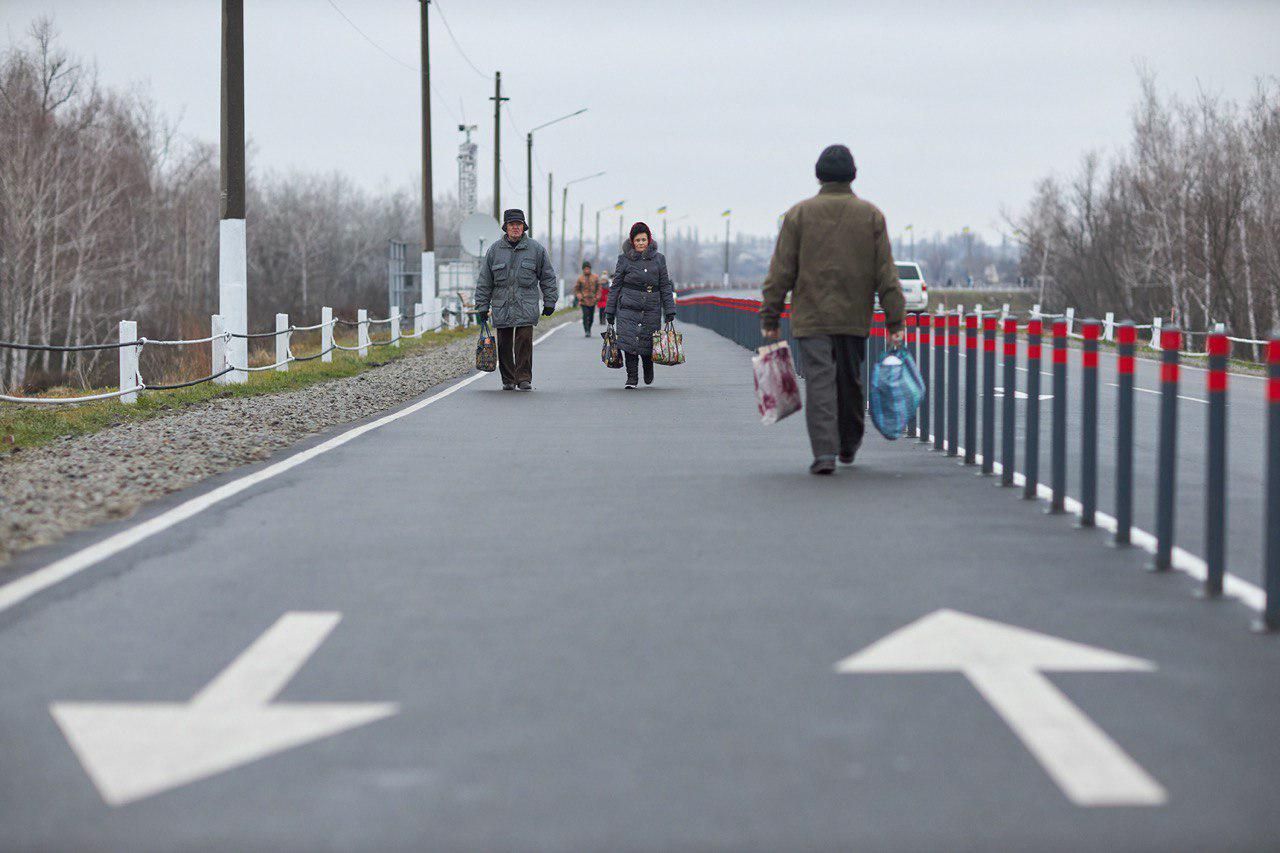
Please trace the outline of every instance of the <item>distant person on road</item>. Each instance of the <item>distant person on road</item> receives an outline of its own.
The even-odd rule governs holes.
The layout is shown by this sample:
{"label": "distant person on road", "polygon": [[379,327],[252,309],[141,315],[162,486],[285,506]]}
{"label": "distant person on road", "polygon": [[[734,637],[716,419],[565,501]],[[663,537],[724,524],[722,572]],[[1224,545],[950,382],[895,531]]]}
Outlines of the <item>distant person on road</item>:
{"label": "distant person on road", "polygon": [[578,277],[574,290],[575,299],[582,310],[582,319],[585,336],[590,337],[600,290],[600,278],[593,274],[590,262],[582,263],[582,274]]}
{"label": "distant person on road", "polygon": [[556,274],[544,247],[526,234],[527,225],[523,211],[515,208],[504,211],[503,224],[504,237],[490,244],[480,268],[475,295],[477,320],[486,321],[492,309],[493,324],[497,331],[498,360],[503,390],[532,391],[533,328],[541,316],[552,316],[559,295]]}
{"label": "distant person on road", "polygon": [[814,459],[809,472],[827,476],[835,472],[837,457],[842,464],[852,464],[864,435],[865,395],[861,380],[876,295],[885,314],[890,347],[903,343],[906,301],[898,280],[884,215],[876,206],[857,197],[850,188],[857,171],[849,148],[833,144],[821,153],[814,170],[821,185],[818,194],[795,205],[785,215],[764,286],[760,317],[762,333],[767,340],[778,340],[781,314],[791,293],[791,331],[798,343],[806,381],[806,422]]}
{"label": "distant person on road", "polygon": [[606,322],[607,306],[611,286],[609,274],[606,270],[601,272],[600,277],[600,283],[598,303],[599,313],[599,319],[602,324]]}
{"label": "distant person on road", "polygon": [[668,274],[666,259],[657,249],[648,225],[637,221],[630,229],[630,237],[622,253],[618,257],[612,281],[613,289],[608,315],[609,322],[615,324],[619,347],[623,351],[626,370],[625,389],[635,389],[638,384],[639,365],[643,363],[644,383],[649,386],[653,381],[652,336],[660,330],[663,321],[674,322],[676,315],[673,286]]}

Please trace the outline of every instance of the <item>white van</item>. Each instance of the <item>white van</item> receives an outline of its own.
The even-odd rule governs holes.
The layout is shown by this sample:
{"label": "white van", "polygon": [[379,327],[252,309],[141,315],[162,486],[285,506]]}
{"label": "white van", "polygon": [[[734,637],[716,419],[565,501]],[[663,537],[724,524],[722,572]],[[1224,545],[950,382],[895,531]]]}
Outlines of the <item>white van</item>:
{"label": "white van", "polygon": [[919,266],[914,262],[896,262],[898,278],[905,297],[906,309],[912,311],[924,311],[928,308],[927,285]]}

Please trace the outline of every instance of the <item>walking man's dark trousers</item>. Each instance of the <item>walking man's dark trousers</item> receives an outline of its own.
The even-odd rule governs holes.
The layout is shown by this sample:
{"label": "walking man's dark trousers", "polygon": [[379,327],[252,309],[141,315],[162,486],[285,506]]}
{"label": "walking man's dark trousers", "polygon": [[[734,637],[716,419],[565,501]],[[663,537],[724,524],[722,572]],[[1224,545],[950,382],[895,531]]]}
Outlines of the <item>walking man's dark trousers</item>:
{"label": "walking man's dark trousers", "polygon": [[865,429],[865,393],[862,384],[863,365],[866,355],[866,337],[850,335],[818,335],[797,339],[805,377],[805,416],[814,458],[854,455],[860,447]]}
{"label": "walking man's dark trousers", "polygon": [[532,376],[533,341],[534,326],[497,328],[497,351],[501,380],[504,385],[516,384],[522,381],[531,382]]}

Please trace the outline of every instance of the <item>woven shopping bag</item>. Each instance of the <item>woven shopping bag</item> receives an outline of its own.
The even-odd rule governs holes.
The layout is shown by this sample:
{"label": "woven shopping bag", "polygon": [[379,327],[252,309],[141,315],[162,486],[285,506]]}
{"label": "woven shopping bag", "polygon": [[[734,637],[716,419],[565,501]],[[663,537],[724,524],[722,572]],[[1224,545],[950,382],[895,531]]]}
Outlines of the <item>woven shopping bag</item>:
{"label": "woven shopping bag", "polygon": [[667,323],[665,327],[653,335],[652,352],[652,359],[654,363],[664,365],[673,366],[686,362],[682,344],[683,334],[676,331],[672,323]]}
{"label": "woven shopping bag", "polygon": [[764,425],[772,424],[800,410],[802,406],[800,392],[789,345],[785,340],[777,343],[761,347],[752,359],[758,408]]}
{"label": "woven shopping bag", "polygon": [[869,405],[872,420],[877,430],[887,439],[894,440],[902,436],[909,421],[919,407],[925,392],[924,384],[914,359],[904,347],[885,351],[873,366],[871,375]]}
{"label": "woven shopping bag", "polygon": [[616,332],[611,323],[601,334],[603,341],[601,356],[601,362],[610,368],[621,368],[624,364],[623,354],[618,344]]}
{"label": "woven shopping bag", "polygon": [[486,321],[481,321],[480,335],[476,347],[476,368],[481,371],[492,372],[497,369],[497,360],[496,343]]}

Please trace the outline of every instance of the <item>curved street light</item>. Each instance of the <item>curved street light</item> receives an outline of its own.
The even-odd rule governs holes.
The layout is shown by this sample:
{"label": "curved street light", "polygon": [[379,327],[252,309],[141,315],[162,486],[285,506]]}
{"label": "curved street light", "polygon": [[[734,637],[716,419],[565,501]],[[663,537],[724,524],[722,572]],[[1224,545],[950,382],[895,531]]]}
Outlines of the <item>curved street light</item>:
{"label": "curved street light", "polygon": [[[567,199],[569,186],[605,175],[605,170],[571,180],[563,184],[562,209],[562,222],[560,242],[560,266],[561,276],[565,275],[565,237],[567,214]],[[581,231],[581,220],[580,222],[580,233]]]}
{"label": "curved street light", "polygon": [[[544,123],[533,128],[527,133],[527,203],[526,218],[531,229],[533,210],[532,187],[533,137],[534,132],[584,113],[589,109],[584,107],[576,111]],[[551,221],[549,212],[548,234],[550,233]]]}

